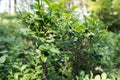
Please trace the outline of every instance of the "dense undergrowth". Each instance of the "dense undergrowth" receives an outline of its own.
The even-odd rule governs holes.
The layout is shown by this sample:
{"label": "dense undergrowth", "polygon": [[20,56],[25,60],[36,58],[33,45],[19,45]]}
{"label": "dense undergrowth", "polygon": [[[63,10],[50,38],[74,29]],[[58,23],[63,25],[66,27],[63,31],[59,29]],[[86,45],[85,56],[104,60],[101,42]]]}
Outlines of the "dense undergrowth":
{"label": "dense undergrowth", "polygon": [[[0,25],[0,79],[3,80],[58,80],[100,80],[100,78],[108,80],[115,80],[113,76],[111,76],[113,71],[113,69],[117,69],[120,68],[119,56],[120,50],[119,51],[120,45],[119,43],[120,39],[120,35],[115,33],[109,32],[108,32],[106,28],[96,15],[92,14],[88,17],[84,16],[84,17],[83,21],[79,21],[77,17],[74,12],[75,6],[72,7],[72,9],[68,9],[63,6],[61,2],[57,3],[52,3],[45,1],[44,3],[49,7],[44,6],[39,0],[36,0],[36,3],[35,3],[33,8],[31,9],[34,11],[20,11],[19,17],[20,17],[21,22],[23,22],[24,26],[17,22],[15,22],[19,20],[15,18],[8,18],[9,16],[7,15],[7,20],[6,17],[2,17]],[[108,76],[106,76],[107,72]],[[107,77],[108,79],[105,78]]]}
{"label": "dense undergrowth", "polygon": [[96,13],[106,26],[108,26],[108,30],[111,31],[115,32],[119,32],[120,28],[120,22],[119,24],[120,18],[120,9],[119,4],[120,6],[120,1],[118,0],[98,0],[100,1],[95,0],[91,1],[92,0],[86,0],[89,1],[88,4],[89,8],[87,9],[90,11],[94,11]]}

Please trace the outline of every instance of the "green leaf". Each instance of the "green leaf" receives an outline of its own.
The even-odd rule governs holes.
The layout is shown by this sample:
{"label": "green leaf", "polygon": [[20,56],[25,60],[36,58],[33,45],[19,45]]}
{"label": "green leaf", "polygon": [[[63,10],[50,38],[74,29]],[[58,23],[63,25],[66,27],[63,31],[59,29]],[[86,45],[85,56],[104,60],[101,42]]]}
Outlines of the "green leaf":
{"label": "green leaf", "polygon": [[100,75],[96,75],[95,78],[95,80],[100,80]]}
{"label": "green leaf", "polygon": [[73,6],[72,9],[73,11],[79,7],[77,6]]}
{"label": "green leaf", "polygon": [[48,50],[50,48],[49,44],[43,44],[45,45],[40,45],[40,47],[39,47],[41,51],[44,50]]}
{"label": "green leaf", "polygon": [[23,71],[27,66],[28,65],[24,65],[21,67],[21,71]]}
{"label": "green leaf", "polygon": [[102,73],[101,75],[102,79],[106,79],[107,77],[106,73]]}
{"label": "green leaf", "polygon": [[36,53],[39,54],[42,52],[38,49],[36,49]]}
{"label": "green leaf", "polygon": [[85,74],[84,70],[83,72],[82,70],[80,73],[81,76],[84,76]]}
{"label": "green leaf", "polygon": [[55,10],[59,9],[58,4],[54,3],[51,3],[49,6],[51,10]]}
{"label": "green leaf", "polygon": [[45,57],[42,53],[41,58],[41,60],[45,63],[47,61],[47,57]]}
{"label": "green leaf", "polygon": [[60,51],[58,49],[52,48],[49,50],[54,53],[60,53]]}
{"label": "green leaf", "polygon": [[1,58],[0,56],[0,63],[4,63],[6,60],[6,56],[2,56]]}
{"label": "green leaf", "polygon": [[18,80],[19,73],[16,73],[14,76],[15,79]]}
{"label": "green leaf", "polygon": [[9,51],[5,50],[4,51],[0,51],[0,53],[7,53]]}
{"label": "green leaf", "polygon": [[52,39],[50,40],[46,40],[46,42],[51,43],[55,41],[56,40]]}
{"label": "green leaf", "polygon": [[19,66],[15,65],[12,65],[13,67],[19,70],[20,70]]}
{"label": "green leaf", "polygon": [[93,78],[93,74],[91,70],[90,72],[90,76],[91,74],[90,78]]}
{"label": "green leaf", "polygon": [[43,18],[35,18],[35,20],[43,20]]}

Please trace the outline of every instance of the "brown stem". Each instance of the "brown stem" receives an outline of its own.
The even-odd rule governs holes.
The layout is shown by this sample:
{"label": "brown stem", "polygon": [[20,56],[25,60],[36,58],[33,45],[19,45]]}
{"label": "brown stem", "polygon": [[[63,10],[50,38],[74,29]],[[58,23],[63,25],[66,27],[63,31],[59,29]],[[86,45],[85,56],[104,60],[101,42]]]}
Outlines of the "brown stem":
{"label": "brown stem", "polygon": [[47,68],[45,63],[42,63],[43,71],[43,80],[47,80],[47,74],[48,76],[47,72]]}
{"label": "brown stem", "polygon": [[82,53],[82,48],[79,48],[79,50],[76,50],[74,56],[75,60],[74,58],[73,69],[73,75],[75,78],[78,74],[79,76],[80,68],[80,60],[81,62],[83,51]]}

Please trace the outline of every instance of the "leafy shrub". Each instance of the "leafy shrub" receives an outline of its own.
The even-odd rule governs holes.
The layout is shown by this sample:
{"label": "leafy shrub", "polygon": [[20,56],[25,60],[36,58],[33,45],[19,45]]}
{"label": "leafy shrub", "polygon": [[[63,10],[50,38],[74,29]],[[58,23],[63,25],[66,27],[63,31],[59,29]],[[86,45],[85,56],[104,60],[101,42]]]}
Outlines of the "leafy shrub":
{"label": "leafy shrub", "polygon": [[[98,18],[98,17],[93,14],[92,14],[88,17],[84,16],[84,19],[81,23],[73,11],[76,7],[74,6],[70,9],[64,8],[62,7],[62,3],[56,2],[51,3],[50,1],[42,0],[36,0],[34,6],[32,10],[26,11],[24,10],[19,14],[22,21],[29,29],[28,32],[30,32],[35,39],[32,41],[35,41],[35,53],[33,59],[31,59],[31,63],[32,61],[34,66],[35,71],[29,66],[23,72],[24,74],[21,73],[22,71],[18,73],[19,75],[23,74],[21,78],[36,79],[40,78],[53,80],[54,79],[68,79],[75,78],[75,76],[79,74],[80,70],[85,70],[86,73],[90,71],[90,70],[94,70],[95,67],[100,65],[100,60],[102,59],[102,55],[98,53],[96,53],[99,45],[97,47],[96,43],[101,39],[102,39],[102,35],[106,32],[105,28],[101,21]],[[28,76],[26,75],[33,75],[34,73],[34,76],[25,77]],[[29,70],[33,72],[29,73]],[[28,63],[27,65],[28,65],[32,65]]]}

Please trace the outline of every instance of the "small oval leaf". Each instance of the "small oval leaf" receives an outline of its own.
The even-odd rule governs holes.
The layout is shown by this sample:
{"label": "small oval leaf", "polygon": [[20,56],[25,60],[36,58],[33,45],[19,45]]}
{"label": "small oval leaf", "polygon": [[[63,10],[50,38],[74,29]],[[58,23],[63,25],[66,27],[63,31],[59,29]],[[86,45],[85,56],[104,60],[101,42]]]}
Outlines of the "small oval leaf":
{"label": "small oval leaf", "polygon": [[27,66],[28,65],[24,65],[21,67],[21,71],[23,71]]}
{"label": "small oval leaf", "polygon": [[96,75],[95,78],[95,80],[100,80],[100,75]]}
{"label": "small oval leaf", "polygon": [[6,56],[2,56],[1,58],[0,56],[0,63],[4,63],[6,59]]}
{"label": "small oval leaf", "polygon": [[102,79],[106,79],[107,77],[106,73],[102,73],[101,75]]}
{"label": "small oval leaf", "polygon": [[46,57],[43,55],[41,55],[41,60],[45,63],[47,61],[47,57]]}

